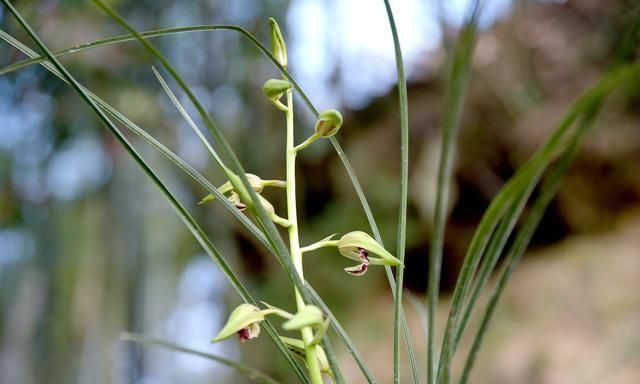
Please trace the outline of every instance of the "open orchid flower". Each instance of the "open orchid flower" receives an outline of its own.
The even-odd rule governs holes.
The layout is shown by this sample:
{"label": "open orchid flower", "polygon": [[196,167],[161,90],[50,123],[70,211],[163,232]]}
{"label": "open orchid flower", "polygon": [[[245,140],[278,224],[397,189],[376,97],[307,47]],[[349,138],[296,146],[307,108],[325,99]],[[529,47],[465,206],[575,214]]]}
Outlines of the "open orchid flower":
{"label": "open orchid flower", "polygon": [[360,263],[354,266],[345,268],[345,272],[355,276],[363,276],[371,265],[403,266],[402,262],[396,258],[387,251],[374,239],[366,233],[361,231],[354,231],[346,234],[338,240],[332,240],[334,235],[329,236],[313,244],[301,248],[302,253],[309,252],[324,247],[336,246],[343,256]]}
{"label": "open orchid flower", "polygon": [[251,304],[245,303],[240,305],[231,313],[227,322],[223,328],[211,342],[217,342],[230,337],[236,334],[241,342],[254,339],[258,337],[260,333],[260,323],[264,320],[266,315],[274,314],[287,319],[291,319],[293,315],[281,309],[265,304],[267,308],[262,310]]}
{"label": "open orchid flower", "polygon": [[[291,224],[287,220],[277,215],[272,204],[266,199],[260,195],[264,187],[275,187],[286,188],[286,182],[278,180],[263,180],[259,177],[253,174],[245,174],[253,190],[258,194],[258,198],[261,204],[272,220],[282,226],[287,227]],[[227,198],[238,210],[243,211],[247,209],[247,203],[250,199],[239,178],[237,175],[230,175],[231,179],[216,189],[223,195],[230,194]],[[215,200],[216,196],[212,194],[208,194],[197,204],[204,204]],[[236,186],[241,189],[237,191]]]}
{"label": "open orchid flower", "polygon": [[[249,173],[244,174],[249,182],[249,183],[256,193],[260,194],[265,187],[271,186],[284,188],[287,184],[283,181],[277,180],[262,180],[259,176]],[[228,181],[217,188],[220,193],[224,195],[231,193],[230,200],[235,203],[231,198],[233,198],[235,192],[235,198],[239,201],[240,199],[231,182],[232,181]],[[204,204],[215,200],[216,196],[212,194],[209,194],[202,199],[198,204]],[[246,208],[246,205],[243,207]]]}
{"label": "open orchid flower", "polygon": [[361,276],[365,274],[370,265],[378,265],[399,266],[403,264],[400,261],[383,248],[378,242],[366,233],[361,231],[356,231],[345,234],[342,238],[337,241],[337,246],[340,253],[346,257],[359,262],[356,266],[345,268],[345,272],[357,276]]}

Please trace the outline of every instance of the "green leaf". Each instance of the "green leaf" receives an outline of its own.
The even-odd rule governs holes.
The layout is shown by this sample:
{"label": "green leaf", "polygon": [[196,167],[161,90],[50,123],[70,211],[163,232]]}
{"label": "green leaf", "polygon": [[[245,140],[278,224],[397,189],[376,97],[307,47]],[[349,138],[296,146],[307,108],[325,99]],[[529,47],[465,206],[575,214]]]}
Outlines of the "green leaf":
{"label": "green leaf", "polygon": [[[83,91],[103,109],[110,114],[127,128],[157,150],[164,156],[190,176],[206,190],[211,192],[212,195],[222,199],[223,206],[230,212],[260,241],[270,250],[271,245],[267,241],[263,233],[247,218],[243,215],[229,202],[224,198],[212,184],[191,166],[148,133],[123,115],[113,107],[87,89],[80,85]],[[0,29],[0,38],[1,38],[25,54],[31,57],[39,57],[38,54],[5,32]],[[40,61],[39,63],[52,73],[66,82],[62,74],[48,61]]]}
{"label": "green leaf", "polygon": [[281,383],[254,368],[247,365],[224,358],[216,355],[192,349],[167,341],[133,333],[124,333],[119,337],[124,341],[128,341],[145,345],[162,347],[177,352],[184,353],[208,359],[227,366],[246,376],[254,382],[266,384],[279,384]]}
{"label": "green leaf", "polygon": [[[117,128],[109,119],[104,112],[90,96],[53,55],[13,6],[9,0],[2,0],[6,7],[14,16],[35,42],[65,81],[70,84],[87,104],[92,108],[99,118],[149,177],[159,188],[163,194],[176,210],[185,224],[206,251],[220,266],[223,272],[245,301],[252,302],[254,301],[216,249],[194,219],[169,190],[150,167],[146,163]],[[267,330],[276,345],[283,355],[287,359],[298,376],[304,382],[308,381],[304,373],[285,351],[284,346],[280,343],[272,326],[268,326]]]}
{"label": "green leaf", "polygon": [[[404,263],[406,240],[406,228],[408,189],[408,172],[409,140],[407,87],[402,52],[392,9],[388,0],[383,0],[394,44],[395,59],[398,82],[400,117],[401,154],[400,169],[400,197],[397,242],[397,253],[400,265]],[[402,301],[404,268],[397,268],[396,285],[394,299],[394,340],[393,379],[396,384],[400,382],[400,324],[404,316]],[[412,341],[406,330],[405,339],[408,349],[414,383],[420,383],[417,366],[412,348]]]}
{"label": "green leaf", "polygon": [[[499,275],[498,282],[483,313],[481,322],[464,366],[461,383],[467,382],[477,354],[499,299],[513,271],[521,258],[543,215],[546,208],[558,190],[570,165],[575,157],[585,134],[594,121],[601,107],[602,102],[596,102],[591,110],[587,111],[581,122],[581,127],[578,128],[578,134],[574,135],[567,149],[541,186],[539,195],[532,207],[521,229],[515,239],[513,244],[504,259],[504,265]],[[464,317],[458,335],[458,341],[465,326]],[[482,281],[479,276],[475,289],[480,290]],[[471,300],[467,307],[470,311],[474,304]],[[473,294],[477,294],[474,289]],[[464,314],[468,316],[466,310]]]}
{"label": "green leaf", "polygon": [[[453,295],[451,308],[444,337],[440,368],[443,372],[442,380],[445,382],[452,356],[455,352],[460,333],[464,331],[460,326],[460,314],[463,313],[464,299],[469,297],[473,277],[492,237],[495,233],[499,245],[502,241],[502,237],[510,235],[513,226],[522,209],[522,198],[526,201],[552,160],[566,152],[577,135],[582,135],[586,126],[580,125],[577,129],[571,130],[576,120],[599,104],[603,98],[617,86],[627,83],[632,83],[640,80],[640,66],[627,66],[611,72],[603,77],[597,84],[579,98],[572,106],[551,135],[532,157],[505,185],[491,203],[484,215],[469,245]],[[499,233],[495,230],[501,222],[507,223],[503,233]]]}
{"label": "green leaf", "polygon": [[449,382],[449,363],[452,357],[443,346],[440,356],[440,364],[436,367],[435,362],[436,356],[435,349],[437,313],[440,279],[446,222],[446,210],[448,205],[449,191],[449,185],[452,173],[454,147],[460,124],[460,118],[470,76],[471,61],[477,38],[477,26],[480,10],[481,1],[476,0],[471,4],[473,10],[471,19],[463,28],[458,36],[458,40],[451,58],[447,82],[442,130],[442,143],[437,182],[436,198],[428,272],[427,304],[428,312],[427,370],[428,384],[433,384],[442,377],[444,384]]}

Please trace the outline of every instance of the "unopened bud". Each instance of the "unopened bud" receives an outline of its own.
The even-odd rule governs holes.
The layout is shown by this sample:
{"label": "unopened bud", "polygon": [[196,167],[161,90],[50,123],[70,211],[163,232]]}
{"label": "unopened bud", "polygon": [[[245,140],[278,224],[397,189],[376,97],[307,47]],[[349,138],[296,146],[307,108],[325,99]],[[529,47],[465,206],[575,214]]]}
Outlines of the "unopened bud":
{"label": "unopened bud", "polygon": [[278,24],[274,18],[269,18],[270,27],[271,31],[272,53],[278,62],[286,69],[287,65],[287,54],[286,45],[284,41],[283,37]]}
{"label": "unopened bud", "polygon": [[315,126],[315,131],[318,136],[325,138],[331,137],[337,133],[341,126],[343,121],[342,115],[336,110],[331,109],[324,111],[320,114]]}
{"label": "unopened bud", "polygon": [[292,88],[292,84],[286,80],[276,79],[271,79],[266,81],[263,87],[263,91],[265,96],[279,109],[286,111],[287,107],[279,101],[285,93],[287,91]]}
{"label": "unopened bud", "polygon": [[305,327],[321,327],[323,324],[323,315],[321,310],[317,307],[313,305],[306,305],[297,313],[290,319],[282,325],[283,329],[288,330],[299,330]]}

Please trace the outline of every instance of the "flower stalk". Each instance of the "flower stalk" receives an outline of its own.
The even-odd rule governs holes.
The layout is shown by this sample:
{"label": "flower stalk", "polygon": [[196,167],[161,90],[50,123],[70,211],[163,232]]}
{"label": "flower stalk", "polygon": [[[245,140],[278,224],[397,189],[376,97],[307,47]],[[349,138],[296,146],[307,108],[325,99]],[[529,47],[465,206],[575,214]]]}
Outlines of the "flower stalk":
{"label": "flower stalk", "polygon": [[[281,106],[275,105],[285,113],[286,125],[286,184],[287,218],[290,253],[296,271],[299,275],[300,279],[304,281],[304,272],[300,247],[297,214],[295,162],[297,153],[295,149],[294,124],[293,93],[290,87],[286,91],[286,105]],[[300,330],[302,337],[305,358],[312,384],[323,384],[322,373],[318,357],[318,348],[315,342],[312,326],[305,326]],[[287,57],[286,46],[278,25],[274,19],[270,19],[272,46],[273,54],[284,68],[287,64]],[[298,289],[294,287],[295,300],[298,312],[302,312],[306,306],[303,298]],[[280,85],[284,83],[270,81],[268,91],[273,91],[274,85]],[[278,98],[277,92],[272,92],[271,97],[272,102]],[[288,80],[283,77],[284,82]]]}
{"label": "flower stalk", "polygon": [[[289,245],[293,263],[300,277],[304,282],[304,275],[302,259],[302,253],[300,249],[297,215],[296,192],[295,163],[297,153],[294,142],[294,121],[293,98],[292,89],[286,90],[286,102],[287,109],[285,110],[287,135],[286,144],[286,195],[287,201]],[[309,371],[311,380],[313,384],[323,384],[322,375],[318,359],[317,347],[314,343],[314,336],[312,327],[308,326],[301,329],[302,338],[304,345],[306,361]],[[294,287],[296,303],[298,311],[302,311],[306,305],[298,289]]]}

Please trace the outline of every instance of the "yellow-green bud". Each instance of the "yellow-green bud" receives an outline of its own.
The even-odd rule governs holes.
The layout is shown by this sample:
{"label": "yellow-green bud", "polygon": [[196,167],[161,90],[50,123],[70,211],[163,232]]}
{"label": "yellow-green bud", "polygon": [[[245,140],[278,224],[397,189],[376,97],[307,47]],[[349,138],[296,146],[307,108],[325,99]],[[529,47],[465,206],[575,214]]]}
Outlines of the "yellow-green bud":
{"label": "yellow-green bud", "polygon": [[320,114],[315,126],[315,131],[318,136],[325,138],[331,137],[337,133],[341,126],[343,121],[342,115],[336,110],[331,109],[324,111]]}
{"label": "yellow-green bud", "polygon": [[292,88],[292,84],[286,80],[276,79],[270,79],[265,82],[263,87],[263,91],[265,96],[279,109],[285,111],[288,109],[280,100],[287,91]]}
{"label": "yellow-green bud", "polygon": [[269,18],[269,22],[271,31],[272,53],[278,62],[286,69],[287,65],[287,54],[286,45],[284,41],[283,37],[278,24],[274,18]]}
{"label": "yellow-green bud", "polygon": [[306,305],[297,313],[290,319],[282,325],[283,329],[288,330],[299,330],[305,327],[311,326],[312,327],[321,327],[323,324],[323,315],[321,310],[317,307],[313,305]]}

